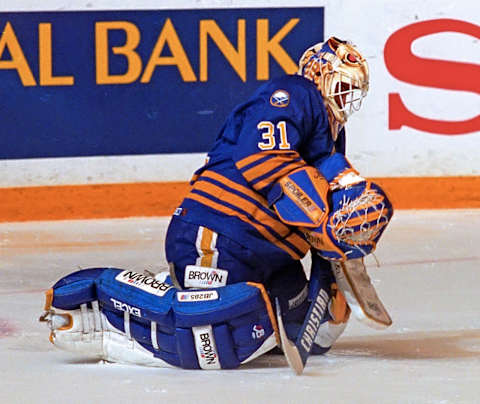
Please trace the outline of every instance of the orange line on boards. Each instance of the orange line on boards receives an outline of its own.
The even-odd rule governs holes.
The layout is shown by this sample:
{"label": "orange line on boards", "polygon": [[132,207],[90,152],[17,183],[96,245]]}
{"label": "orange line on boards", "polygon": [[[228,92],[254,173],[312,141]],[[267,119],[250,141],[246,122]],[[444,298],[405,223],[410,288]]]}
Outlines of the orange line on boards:
{"label": "orange line on boards", "polygon": [[[170,216],[190,189],[188,182],[164,182],[162,183],[141,183],[53,186],[6,188],[0,188],[0,222],[14,222],[18,221],[109,218],[116,218],[140,216]],[[480,208],[480,177],[413,177],[391,178],[373,178],[374,181],[384,188],[396,209],[439,209],[462,208]]]}
{"label": "orange line on boards", "polygon": [[453,176],[451,177],[423,177],[373,178],[372,180],[379,184],[385,191],[396,209],[449,209],[472,208],[480,208],[480,176]]}
{"label": "orange line on boards", "polygon": [[59,186],[26,187],[18,188],[6,188],[0,189],[0,222],[6,222],[40,220],[85,219],[102,218],[117,218],[139,216],[170,216],[191,187],[188,182],[166,182],[164,183],[137,183]]}

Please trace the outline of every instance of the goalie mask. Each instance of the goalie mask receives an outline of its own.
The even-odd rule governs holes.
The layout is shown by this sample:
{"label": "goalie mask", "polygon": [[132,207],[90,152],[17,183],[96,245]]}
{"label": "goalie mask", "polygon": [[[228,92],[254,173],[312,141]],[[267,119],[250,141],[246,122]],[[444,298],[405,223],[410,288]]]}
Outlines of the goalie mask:
{"label": "goalie mask", "polygon": [[300,60],[298,73],[316,84],[324,99],[329,111],[338,125],[343,126],[351,114],[360,109],[363,99],[367,94],[369,83],[369,72],[367,63],[363,56],[358,52],[352,43],[331,37],[324,43],[316,44],[305,51]]}

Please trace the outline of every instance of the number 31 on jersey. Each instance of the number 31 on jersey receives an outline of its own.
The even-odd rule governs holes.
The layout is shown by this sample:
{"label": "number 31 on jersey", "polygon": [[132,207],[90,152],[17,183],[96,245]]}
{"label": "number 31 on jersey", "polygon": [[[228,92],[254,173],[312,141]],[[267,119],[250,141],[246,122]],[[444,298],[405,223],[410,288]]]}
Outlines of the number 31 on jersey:
{"label": "number 31 on jersey", "polygon": [[257,127],[261,132],[263,142],[258,142],[259,149],[264,150],[273,150],[276,146],[276,135],[278,132],[279,141],[278,148],[283,150],[290,149],[290,144],[287,138],[287,133],[286,122],[282,121],[278,122],[276,126],[270,121],[262,121],[258,123]]}

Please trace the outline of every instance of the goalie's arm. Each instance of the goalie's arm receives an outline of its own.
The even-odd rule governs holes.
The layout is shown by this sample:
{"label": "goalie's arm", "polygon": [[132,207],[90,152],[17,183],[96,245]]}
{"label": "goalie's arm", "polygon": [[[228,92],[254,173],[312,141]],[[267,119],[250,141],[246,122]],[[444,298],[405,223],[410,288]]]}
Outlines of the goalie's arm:
{"label": "goalie's arm", "polygon": [[365,256],[374,250],[393,213],[393,208],[384,191],[376,184],[361,177],[344,156],[338,152],[318,163],[318,168],[307,166],[297,169],[278,179],[268,194],[268,202],[275,210],[282,221],[290,225],[297,226],[304,234],[308,242],[327,260],[346,260]]}
{"label": "goalie's arm", "polygon": [[345,156],[339,153],[335,153],[318,164],[318,168],[304,164],[303,166],[291,171],[285,175],[280,177],[270,189],[267,196],[269,204],[273,206],[281,220],[288,224],[304,228],[316,228],[326,222],[331,209],[329,205],[329,194],[333,191],[365,181],[352,166]]}
{"label": "goalie's arm", "polygon": [[271,94],[277,94],[278,84],[273,83],[265,88],[257,95],[258,101],[250,104],[236,114],[227,124],[226,136],[228,141],[235,144],[233,149],[232,158],[239,172],[251,188],[270,201],[274,197],[272,193],[273,189],[278,187],[280,181],[296,171],[313,167],[315,162],[327,158],[335,147],[334,142],[329,132],[327,113],[321,96],[316,89],[300,80],[296,81],[281,82],[282,88],[281,94],[288,94],[289,102],[284,106],[272,102]]}

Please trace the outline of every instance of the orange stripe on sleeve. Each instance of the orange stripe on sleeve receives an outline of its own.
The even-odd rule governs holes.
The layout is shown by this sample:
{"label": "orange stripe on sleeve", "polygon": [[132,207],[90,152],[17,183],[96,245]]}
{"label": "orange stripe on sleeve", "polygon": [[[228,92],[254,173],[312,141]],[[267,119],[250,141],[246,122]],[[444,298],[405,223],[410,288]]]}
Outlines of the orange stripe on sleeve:
{"label": "orange stripe on sleeve", "polygon": [[238,162],[236,162],[236,165],[238,169],[241,169],[250,164],[266,156],[265,155],[264,153],[256,153],[258,154],[251,155],[243,159]]}
{"label": "orange stripe on sleeve", "polygon": [[296,162],[289,165],[274,173],[268,177],[254,184],[253,187],[258,190],[260,190],[273,183],[277,181],[291,172],[297,169],[301,168],[305,166],[305,162],[301,161],[300,162]]}
{"label": "orange stripe on sleeve", "polygon": [[[212,171],[205,171],[202,176],[216,180],[227,186],[244,194],[250,197],[258,202],[267,209],[269,209],[268,203],[266,199],[259,194],[249,188],[243,186],[237,183],[232,181],[225,177],[219,174]],[[295,245],[299,250],[304,251],[308,250],[310,246],[302,237],[295,233],[291,233],[288,237],[288,241]],[[252,204],[253,208],[254,209],[258,210],[258,207]],[[269,216],[270,220],[276,220],[270,216]],[[279,220],[278,223],[285,224]],[[252,216],[256,217],[256,215],[252,213]],[[270,226],[273,228],[275,226]],[[276,231],[280,234],[282,233]],[[222,192],[224,191],[222,188]]]}
{"label": "orange stripe on sleeve", "polygon": [[[267,229],[260,225],[251,221],[247,216],[225,206],[217,203],[203,196],[194,193],[190,193],[186,199],[191,199],[201,203],[225,214],[236,217],[254,227],[262,236],[273,244],[285,251],[293,258],[297,260],[304,257],[299,255],[286,245],[280,240],[273,236]],[[302,250],[302,252],[304,255],[307,251]]]}
{"label": "orange stripe on sleeve", "polygon": [[260,209],[254,204],[247,200],[220,187],[209,182],[199,180],[195,185],[194,189],[202,191],[238,208],[249,214],[261,223],[263,223],[267,226],[271,227],[275,232],[282,236],[286,236],[291,230],[279,220],[275,219]]}
{"label": "orange stripe on sleeve", "polygon": [[268,201],[263,196],[256,192],[251,189],[241,185],[215,172],[211,171],[205,171],[202,175],[202,177],[206,177],[220,182],[225,185],[246,195],[255,200],[268,209]]}
{"label": "orange stripe on sleeve", "polygon": [[238,169],[241,169],[248,165],[269,155],[274,154],[279,155],[283,154],[286,155],[290,154],[295,156],[291,158],[295,158],[298,157],[298,153],[296,151],[290,150],[272,150],[268,151],[265,151],[251,155],[235,163]]}
{"label": "orange stripe on sleeve", "polygon": [[302,160],[298,161],[294,161],[298,155],[296,156],[275,156],[262,163],[259,164],[247,170],[242,173],[245,178],[250,182],[251,182],[264,175],[272,171],[285,164],[290,163],[287,167],[292,167],[291,169],[298,168],[307,164]]}

